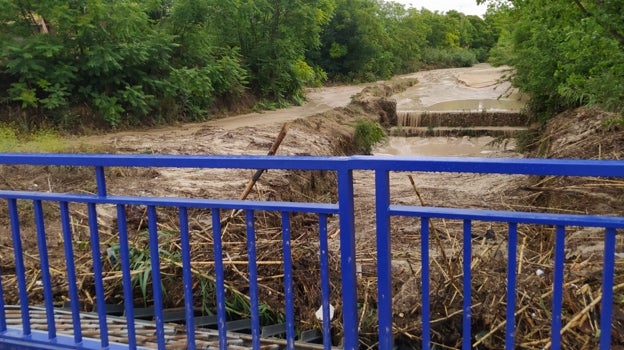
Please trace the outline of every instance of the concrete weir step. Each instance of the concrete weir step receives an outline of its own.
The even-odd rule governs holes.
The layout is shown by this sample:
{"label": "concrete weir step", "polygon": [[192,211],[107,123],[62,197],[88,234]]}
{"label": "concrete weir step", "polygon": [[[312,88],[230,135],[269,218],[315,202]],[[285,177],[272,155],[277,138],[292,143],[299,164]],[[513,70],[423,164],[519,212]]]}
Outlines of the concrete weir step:
{"label": "concrete weir step", "polygon": [[528,126],[528,120],[527,116],[518,111],[485,111],[463,110],[439,111],[398,110],[397,115],[396,122],[391,124],[401,127],[501,127],[505,126],[518,127],[524,127]]}
{"label": "concrete weir step", "polygon": [[[157,349],[156,328],[153,321],[135,319],[136,339],[140,349]],[[183,324],[167,322],[164,326],[166,349],[184,349],[188,348],[186,328]],[[106,320],[110,342],[114,344],[128,344],[128,329],[126,317],[107,315]],[[83,336],[91,344],[99,344],[100,330],[99,318],[96,313],[81,312],[80,321]],[[201,349],[219,349],[219,337],[217,329],[195,327],[196,348]],[[57,335],[71,338],[75,335],[71,312],[60,309],[54,309],[54,320]],[[45,308],[32,306],[29,310],[32,332],[48,332],[47,316]],[[252,349],[251,335],[228,331],[227,340],[229,349]],[[20,307],[13,305],[5,305],[5,317],[8,329],[17,330],[22,329],[22,317]],[[273,338],[262,338],[261,343],[261,349],[265,350],[276,349],[286,349],[286,340]],[[295,348],[315,350],[322,349],[323,345],[300,342],[295,342]],[[277,335],[281,333],[278,329],[284,325],[279,325],[274,328],[263,330],[266,336]],[[172,319],[176,316],[172,313]]]}
{"label": "concrete weir step", "polygon": [[482,136],[499,137],[513,137],[522,132],[529,130],[527,127],[511,126],[487,126],[465,127],[424,127],[391,127],[389,130],[389,136],[406,137],[448,137],[465,136],[478,137]]}

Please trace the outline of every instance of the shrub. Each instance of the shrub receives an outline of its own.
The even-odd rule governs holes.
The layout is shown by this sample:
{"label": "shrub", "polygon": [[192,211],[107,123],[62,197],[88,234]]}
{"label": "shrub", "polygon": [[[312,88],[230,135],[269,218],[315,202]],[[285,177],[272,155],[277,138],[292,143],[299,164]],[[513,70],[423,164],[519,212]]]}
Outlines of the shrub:
{"label": "shrub", "polygon": [[469,67],[479,62],[478,61],[476,55],[473,51],[461,48],[427,48],[422,51],[422,62],[428,65],[440,67]]}
{"label": "shrub", "polygon": [[354,140],[359,152],[363,154],[370,154],[374,145],[381,141],[385,138],[384,130],[382,126],[378,123],[362,119],[357,120],[355,125]]}

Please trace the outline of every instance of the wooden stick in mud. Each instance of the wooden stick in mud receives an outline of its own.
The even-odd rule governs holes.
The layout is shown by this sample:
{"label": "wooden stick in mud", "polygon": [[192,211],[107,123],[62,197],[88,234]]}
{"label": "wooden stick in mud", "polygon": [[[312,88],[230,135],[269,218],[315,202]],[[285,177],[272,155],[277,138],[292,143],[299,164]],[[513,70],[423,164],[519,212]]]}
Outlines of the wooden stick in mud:
{"label": "wooden stick in mud", "polygon": [[[239,197],[239,200],[245,200],[261,176],[267,169],[258,169],[254,174],[248,183],[246,187]],[[278,149],[286,135],[288,130],[288,123],[284,123],[280,131],[270,149],[267,154],[267,156],[271,156],[275,155]],[[221,223],[229,222],[232,218],[241,212],[241,210],[233,210],[230,215],[222,220]]]}
{"label": "wooden stick in mud", "polygon": [[[281,130],[267,154],[269,156],[274,156],[282,142],[285,137],[288,130],[288,123],[284,123]],[[244,200],[249,194],[258,180],[261,176],[267,169],[258,169],[248,183],[245,189],[239,198],[240,200]]]}

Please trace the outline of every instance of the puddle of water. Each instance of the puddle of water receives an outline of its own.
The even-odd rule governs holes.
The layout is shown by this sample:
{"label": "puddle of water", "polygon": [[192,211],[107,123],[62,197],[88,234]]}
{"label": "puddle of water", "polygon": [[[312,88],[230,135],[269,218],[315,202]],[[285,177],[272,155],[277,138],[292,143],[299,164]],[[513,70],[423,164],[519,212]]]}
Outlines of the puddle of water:
{"label": "puddle of water", "polygon": [[451,157],[487,157],[500,153],[513,150],[514,146],[511,142],[507,145],[495,146],[488,145],[495,139],[491,137],[471,137],[466,136],[462,137],[389,137],[386,142],[377,146],[373,152],[374,155],[397,156],[404,156]]}

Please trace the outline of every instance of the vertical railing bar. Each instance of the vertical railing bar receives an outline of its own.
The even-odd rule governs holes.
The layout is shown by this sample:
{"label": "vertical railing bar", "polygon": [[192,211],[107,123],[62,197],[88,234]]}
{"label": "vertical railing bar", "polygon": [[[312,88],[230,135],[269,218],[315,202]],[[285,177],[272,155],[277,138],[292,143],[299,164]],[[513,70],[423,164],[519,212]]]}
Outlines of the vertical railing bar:
{"label": "vertical railing bar", "polygon": [[4,297],[4,293],[2,285],[2,272],[0,269],[0,333],[6,331],[7,329],[6,317],[5,306]]}
{"label": "vertical railing bar", "polygon": [[250,298],[251,325],[252,337],[252,346],[255,350],[260,349],[260,322],[259,313],[258,290],[257,280],[258,276],[256,260],[256,249],[255,226],[254,210],[246,210],[247,251],[248,255],[249,294]]}
{"label": "vertical railing bar", "polygon": [[127,226],[126,206],[119,204],[121,205],[117,205],[117,216],[119,236],[119,244],[120,264],[122,272],[122,281],[124,297],[124,308],[127,325],[128,339],[128,347],[131,349],[137,349],[135,322],[134,317],[133,292],[133,288],[130,263],[129,240]]}
{"label": "vertical railing bar", "polygon": [[107,196],[107,192],[106,179],[105,174],[104,167],[100,166],[96,166],[95,168],[96,176],[96,180],[97,190],[98,196],[102,197],[106,197]]}
{"label": "vertical railing bar", "polygon": [[23,252],[20,229],[19,216],[16,199],[8,199],[9,214],[10,218],[15,262],[16,277],[17,279],[21,313],[23,334],[27,336],[31,335],[31,324],[30,320],[28,295],[26,281],[26,274],[23,256]]}
{"label": "vertical railing bar", "polygon": [[517,265],[517,223],[510,222],[508,232],[508,261],[507,294],[506,300],[507,304],[506,315],[506,326],[505,349],[509,350],[513,350],[515,345],[515,316],[516,294],[517,275],[516,277]]}
{"label": "vertical railing bar", "polygon": [[471,322],[472,318],[471,305],[471,280],[472,276],[471,272],[472,250],[472,225],[471,220],[464,220],[463,229],[463,302],[462,325],[462,350],[468,350],[472,349],[471,340]]}
{"label": "vertical railing bar", "polygon": [[341,268],[343,313],[343,325],[344,335],[343,348],[346,350],[354,350],[359,348],[358,329],[357,291],[356,268],[355,237],[353,190],[353,173],[351,169],[342,169],[338,171],[338,192],[340,223],[340,240]]}
{"label": "vertical railing bar", "polygon": [[90,233],[90,239],[92,254],[94,279],[96,298],[97,311],[99,321],[101,346],[104,348],[109,346],[108,328],[106,316],[105,293],[103,282],[100,247],[99,230],[97,220],[97,214],[96,205],[93,203],[88,203],[88,217]]}
{"label": "vertical railing bar", "polygon": [[151,205],[148,208],[148,229],[150,253],[152,282],[154,309],[154,315],[158,348],[160,350],[164,350],[166,345],[164,327],[164,319],[163,302],[160,267],[158,231],[157,215],[155,206]]}
{"label": "vertical railing bar", "polygon": [[80,318],[80,309],[75,264],[73,246],[73,238],[69,212],[69,206],[67,202],[60,202],[61,223],[64,248],[65,252],[66,270],[68,278],[68,282],[70,305],[72,313],[72,323],[74,335],[74,342],[77,344],[82,342],[82,330]]}
{"label": "vertical railing bar", "polygon": [[187,349],[192,350],[196,349],[195,340],[194,307],[193,302],[193,293],[191,265],[189,230],[188,219],[188,211],[186,207],[179,207],[179,219],[182,255],[183,279],[185,315],[187,338]]}
{"label": "vertical railing bar", "polygon": [[48,334],[48,338],[52,340],[52,339],[56,338],[56,328],[54,316],[54,309],[52,288],[46,237],[44,217],[42,202],[39,200],[34,200],[33,203],[37,237],[37,242],[39,253],[42,283],[43,285],[44,303],[46,311],[46,315]]}
{"label": "vertical railing bar", "polygon": [[429,225],[430,217],[421,217],[421,248],[422,292],[422,349],[430,349],[431,345],[430,324],[430,277],[429,254]]}
{"label": "vertical railing bar", "polygon": [[601,311],[600,330],[600,350],[608,350],[611,346],[611,335],[613,308],[613,291],[615,271],[616,234],[616,230],[613,228],[606,228],[605,233],[604,266],[603,271],[602,292]]}
{"label": "vertical railing bar", "polygon": [[290,214],[287,212],[282,212],[282,229],[284,272],[285,306],[286,334],[287,350],[294,350],[295,332],[294,303],[292,278],[292,260],[291,237],[291,233]]}
{"label": "vertical railing bar", "polygon": [[561,336],[560,332],[562,324],[563,287],[564,277],[565,242],[565,226],[561,225],[556,225],[555,242],[554,270],[553,283],[553,295],[551,332],[551,348],[554,350],[559,350],[561,347]]}
{"label": "vertical railing bar", "polygon": [[376,236],[377,242],[377,268],[378,290],[378,305],[379,349],[385,350],[389,350],[393,348],[392,294],[392,265],[391,244],[390,219],[388,212],[390,201],[389,187],[390,187],[388,171],[382,170],[376,170],[375,174],[376,220],[377,232]]}
{"label": "vertical railing bar", "polygon": [[226,313],[225,290],[223,258],[222,243],[221,230],[220,213],[219,209],[212,209],[213,244],[214,244],[215,277],[216,303],[218,323],[219,341],[219,349],[226,350],[228,345],[227,340]]}
{"label": "vertical railing bar", "polygon": [[322,307],[322,323],[323,343],[325,349],[331,349],[332,344],[331,340],[330,313],[330,297],[329,264],[329,254],[327,226],[327,214],[319,214],[319,230],[320,252],[320,269],[321,285]]}

